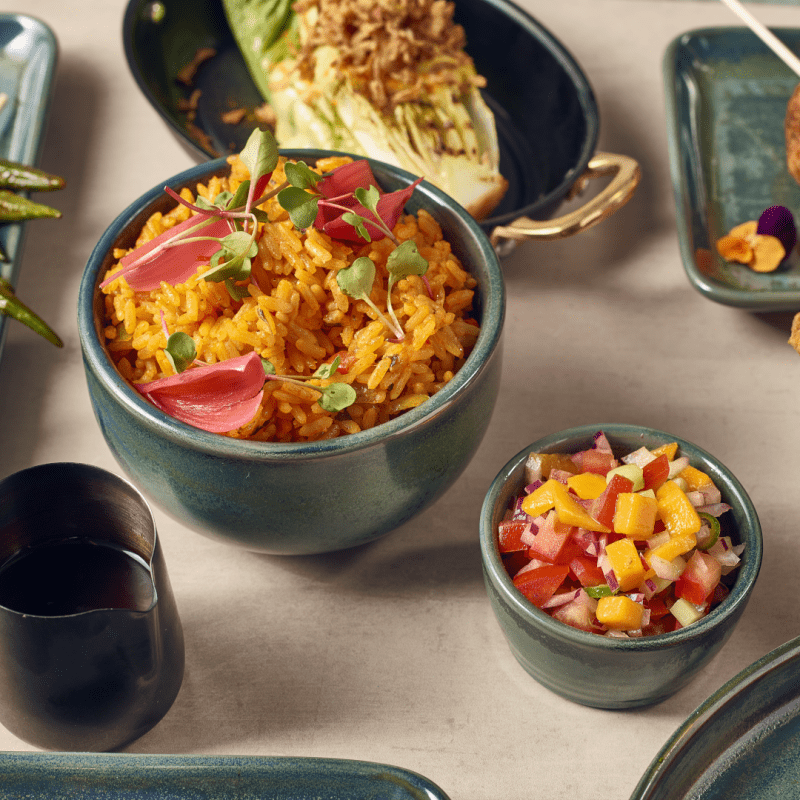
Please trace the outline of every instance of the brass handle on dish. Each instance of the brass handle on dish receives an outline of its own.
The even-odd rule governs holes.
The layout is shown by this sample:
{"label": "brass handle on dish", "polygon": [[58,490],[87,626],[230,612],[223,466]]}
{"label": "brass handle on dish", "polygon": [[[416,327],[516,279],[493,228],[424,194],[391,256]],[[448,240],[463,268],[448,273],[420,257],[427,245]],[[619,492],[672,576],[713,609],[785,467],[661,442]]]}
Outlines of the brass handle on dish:
{"label": "brass handle on dish", "polygon": [[573,197],[584,188],[588,180],[613,175],[612,179],[607,187],[581,207],[562,216],[553,219],[536,221],[526,217],[520,217],[508,225],[495,227],[490,234],[490,241],[494,247],[504,239],[520,241],[526,239],[549,240],[566,238],[592,227],[610,216],[630,200],[640,180],[641,172],[637,161],[629,156],[598,152],[590,160],[585,171],[576,182],[569,195]]}

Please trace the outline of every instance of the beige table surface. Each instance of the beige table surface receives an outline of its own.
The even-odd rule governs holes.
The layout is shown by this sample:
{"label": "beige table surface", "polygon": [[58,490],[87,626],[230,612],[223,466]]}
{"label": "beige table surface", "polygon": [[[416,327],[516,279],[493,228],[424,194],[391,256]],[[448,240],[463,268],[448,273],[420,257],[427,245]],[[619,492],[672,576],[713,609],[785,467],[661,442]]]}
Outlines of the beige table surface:
{"label": "beige table surface", "polygon": [[[798,496],[800,358],[786,343],[791,315],[758,315],[714,304],[691,289],[680,262],[668,165],[661,58],[673,37],[698,26],[738,24],[720,3],[666,0],[521,0],[525,7],[568,47],[591,79],[601,109],[601,149],[633,155],[642,165],[643,180],[634,200],[612,219],[570,241],[522,245],[504,262],[509,297],[503,385],[487,437],[464,475],[433,508],[374,545],[341,554],[295,558],[266,557],[234,549],[199,536],[159,510],[155,513],[186,634],[187,666],[183,686],[173,708],[158,726],[127,749],[134,753],[254,754],[339,757],[384,762],[423,773],[455,800],[627,799],[660,747],[695,707],[737,672],[800,632],[796,593],[800,562]],[[490,611],[481,578],[476,522],[482,498],[500,466],[538,436],[572,425],[609,421],[643,424],[671,431],[717,454],[740,478],[760,513],[766,543],[760,579],[742,621],[726,647],[695,681],[661,706],[628,712],[597,711],[562,700],[532,680],[515,662]],[[76,327],[76,300],[81,272],[93,246],[112,219],[142,192],[194,163],[138,90],[125,61],[120,36],[125,0],[1,0],[0,10],[30,13],[50,25],[61,44],[55,94],[41,165],[66,176],[69,188],[52,197],[65,216],[29,228],[18,292],[61,332],[66,346],[58,352],[20,325],[11,325],[0,367],[0,477],[43,461],[85,461],[119,472],[92,415],[84,379]],[[759,17],[769,25],[800,26],[800,10],[790,6],[757,4]],[[27,745],[0,728],[0,750],[27,750]]]}

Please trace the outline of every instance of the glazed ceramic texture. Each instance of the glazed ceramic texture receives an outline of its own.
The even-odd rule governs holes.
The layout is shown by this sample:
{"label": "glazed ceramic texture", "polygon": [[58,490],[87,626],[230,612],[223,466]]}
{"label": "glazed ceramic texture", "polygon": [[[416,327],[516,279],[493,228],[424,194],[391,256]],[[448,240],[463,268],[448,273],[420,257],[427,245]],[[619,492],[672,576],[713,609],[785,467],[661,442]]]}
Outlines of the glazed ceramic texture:
{"label": "glazed ceramic texture", "polygon": [[[584,705],[610,709],[623,709],[659,703],[684,686],[715,656],[727,640],[744,611],[757,578],[762,558],[762,534],[758,516],[747,493],[733,474],[713,456],[697,446],[665,432],[626,424],[598,424],[569,429],[533,442],[505,465],[490,487],[483,504],[480,521],[480,541],[484,578],[491,607],[516,659],[531,676],[557,694]],[[722,499],[733,507],[725,516],[726,534],[745,546],[731,591],[723,603],[701,620],[679,631],[648,637],[624,639],[605,637],[575,629],[556,620],[534,606],[515,588],[502,563],[497,543],[496,527],[513,497],[522,493],[524,482],[524,466],[529,452],[573,452],[590,447],[597,430],[604,431],[618,457],[643,446],[650,448],[676,441],[682,454],[688,456],[691,464],[709,475],[721,491]]]}
{"label": "glazed ceramic texture", "polygon": [[288,797],[324,797],[330,800],[371,800],[376,797],[386,800],[448,800],[447,795],[432,781],[412,771],[385,764],[343,759],[287,757],[114,754],[1,753],[0,772],[3,776],[0,800],[17,800],[21,797],[57,797],[61,800],[84,800],[88,797],[122,800],[134,796],[139,800],[197,800],[207,798],[282,800]]}
{"label": "glazed ceramic texture", "polygon": [[[379,427],[333,440],[306,444],[278,444],[236,440],[199,430],[172,419],[145,401],[118,373],[101,344],[98,325],[98,280],[110,265],[112,248],[130,246],[145,217],[169,201],[160,184],[122,213],[106,232],[90,257],[81,285],[79,300],[79,331],[89,392],[97,419],[110,449],[133,482],[173,516],[203,534],[256,551],[278,554],[302,554],[334,551],[366,543],[388,533],[430,505],[453,483],[472,457],[487,428],[498,393],[501,369],[501,340],[505,308],[505,290],[498,259],[483,231],[461,207],[435,188],[422,184],[405,207],[411,212],[422,206],[436,217],[457,256],[478,280],[475,305],[482,332],[474,349],[451,383],[424,404]],[[227,168],[223,159],[190,169],[169,181],[173,187],[192,184]],[[413,178],[404,172],[373,161],[374,175],[387,192],[412,182]],[[286,155],[312,163],[317,151],[286,151]]]}
{"label": "glazed ceramic texture", "polygon": [[[0,679],[5,690],[0,695],[0,722],[15,735],[34,746],[52,750],[105,751],[119,748],[143,735],[161,720],[173,704],[182,683],[185,658],[183,632],[152,514],[143,497],[130,483],[113,474],[87,464],[55,463],[36,466],[5,478],[0,485],[0,563],[4,564],[20,553],[83,538],[97,544],[109,544],[136,554],[150,568],[144,577],[153,584],[145,595],[150,603],[69,611],[70,597],[62,596],[64,611],[57,615],[28,607],[0,607]],[[108,582],[103,576],[85,578],[94,588]],[[133,596],[133,585],[120,589],[121,596]]]}

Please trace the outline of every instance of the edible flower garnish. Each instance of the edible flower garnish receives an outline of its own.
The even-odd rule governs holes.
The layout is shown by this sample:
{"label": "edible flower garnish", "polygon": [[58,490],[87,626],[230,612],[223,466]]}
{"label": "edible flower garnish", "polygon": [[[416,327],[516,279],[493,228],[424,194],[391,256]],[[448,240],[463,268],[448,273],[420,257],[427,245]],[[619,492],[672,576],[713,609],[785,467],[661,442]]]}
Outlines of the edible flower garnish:
{"label": "edible flower garnish", "polygon": [[792,212],[784,206],[776,205],[768,208],[761,214],[758,221],[748,221],[734,227],[727,235],[720,238],[716,243],[718,253],[726,260],[744,264],[755,271],[764,273],[773,271],[788,258],[795,246],[797,238],[796,228]]}

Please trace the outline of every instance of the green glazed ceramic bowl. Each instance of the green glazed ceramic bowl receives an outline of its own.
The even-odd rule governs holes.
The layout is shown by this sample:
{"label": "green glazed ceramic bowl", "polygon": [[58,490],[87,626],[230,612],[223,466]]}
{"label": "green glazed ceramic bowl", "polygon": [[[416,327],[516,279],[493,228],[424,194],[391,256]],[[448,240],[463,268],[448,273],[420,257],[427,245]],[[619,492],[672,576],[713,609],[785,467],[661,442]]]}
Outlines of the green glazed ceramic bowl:
{"label": "green glazed ceramic bowl", "polygon": [[[762,533],[756,510],[737,478],[714,457],[697,446],[665,432],[626,424],[598,424],[569,429],[537,440],[517,454],[503,467],[488,491],[480,516],[480,541],[484,578],[491,606],[515,657],[527,672],[546,687],[574,702],[599,708],[622,709],[659,703],[683,687],[713,658],[727,640],[744,611],[757,578],[762,558]],[[576,629],[557,621],[534,606],[515,588],[502,563],[496,536],[497,525],[514,497],[523,491],[525,462],[530,452],[573,452],[590,447],[597,430],[604,431],[618,457],[643,446],[650,448],[676,441],[682,454],[712,478],[732,510],[726,513],[726,533],[745,547],[729,596],[707,616],[684,629],[655,636],[625,639],[605,637]]]}
{"label": "green glazed ceramic bowl", "polygon": [[[501,370],[501,338],[505,309],[505,289],[498,259],[484,232],[460,206],[430,185],[420,185],[405,208],[411,212],[423,207],[437,219],[456,253],[478,281],[475,310],[482,328],[475,348],[451,382],[427,402],[380,427],[332,440],[313,443],[283,444],[236,440],[200,430],[175,420],[148,403],[121,377],[101,344],[99,279],[113,262],[113,248],[131,246],[145,219],[156,210],[163,210],[172,204],[161,183],[135,202],[112,223],[92,253],[83,276],[79,294],[78,323],[88,388],[96,417],[110,449],[132,481],[166,511],[200,533],[256,551],[278,554],[303,554],[336,551],[369,542],[393,530],[433,503],[457,478],[471,458],[486,431],[497,396]],[[224,158],[185,171],[166,182],[176,190],[227,170]],[[404,171],[371,161],[376,180],[387,192],[408,185],[414,179]],[[310,163],[327,153],[284,150],[284,155]]]}

